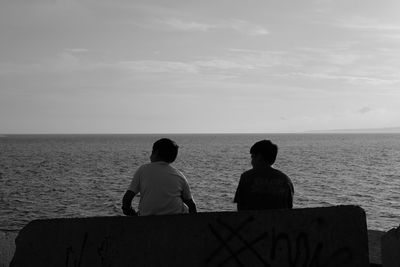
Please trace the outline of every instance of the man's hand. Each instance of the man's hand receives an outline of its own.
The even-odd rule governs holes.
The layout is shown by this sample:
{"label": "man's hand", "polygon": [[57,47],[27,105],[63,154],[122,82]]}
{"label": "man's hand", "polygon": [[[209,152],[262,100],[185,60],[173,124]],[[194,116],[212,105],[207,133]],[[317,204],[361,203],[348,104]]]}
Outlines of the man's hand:
{"label": "man's hand", "polygon": [[137,212],[131,207],[126,207],[122,206],[122,210],[125,215],[128,216],[137,216]]}
{"label": "man's hand", "polygon": [[187,205],[189,209],[189,213],[197,213],[197,210],[195,202],[194,203],[193,199],[183,199],[182,197],[183,202]]}
{"label": "man's hand", "polygon": [[133,198],[134,198],[135,194],[133,191],[127,190],[125,194],[124,195],[122,202],[122,210],[125,215],[130,216],[136,216],[137,214],[135,210],[131,206]]}

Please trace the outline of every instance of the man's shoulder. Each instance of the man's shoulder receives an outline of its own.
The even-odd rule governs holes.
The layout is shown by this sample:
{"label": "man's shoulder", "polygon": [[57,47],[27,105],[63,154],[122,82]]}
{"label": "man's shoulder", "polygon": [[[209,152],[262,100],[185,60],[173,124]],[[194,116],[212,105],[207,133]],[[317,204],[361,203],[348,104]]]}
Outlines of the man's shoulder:
{"label": "man's shoulder", "polygon": [[293,184],[289,176],[281,171],[277,169],[274,169],[276,174],[276,176],[275,177],[280,180],[289,185],[292,191],[293,191]]}
{"label": "man's shoulder", "polygon": [[152,167],[152,163],[147,163],[143,164],[138,167],[138,171],[141,170],[147,169]]}
{"label": "man's shoulder", "polygon": [[150,172],[156,170],[158,167],[155,163],[151,162],[147,163],[146,163],[139,166],[136,171],[137,174],[149,172],[150,170]]}
{"label": "man's shoulder", "polygon": [[278,169],[272,168],[271,168],[276,176],[278,176],[289,179],[290,180],[289,176],[285,174],[285,173]]}
{"label": "man's shoulder", "polygon": [[250,169],[245,171],[241,174],[240,179],[242,182],[243,183],[252,183],[252,181],[256,178],[254,177],[258,176],[256,171],[254,169]]}
{"label": "man's shoulder", "polygon": [[292,182],[289,176],[283,172],[277,169],[274,169],[275,175],[277,178],[287,181],[288,183],[292,183]]}
{"label": "man's shoulder", "polygon": [[152,163],[154,164],[147,167],[148,168],[158,168],[156,169],[160,172],[164,172],[167,175],[178,177],[179,177],[182,179],[186,180],[186,178],[184,174],[178,169],[173,165],[168,163],[162,162],[155,162],[157,163]]}
{"label": "man's shoulder", "polygon": [[171,165],[169,165],[170,169],[171,170],[175,173],[174,174],[185,180],[186,180],[186,178],[184,174],[178,169],[175,167]]}
{"label": "man's shoulder", "polygon": [[291,181],[288,175],[277,169],[270,167],[269,168],[255,169],[251,169],[247,171],[242,174],[242,178],[247,180],[251,180],[255,177],[258,179],[262,177],[266,178],[267,179],[271,182],[275,182],[280,183],[284,182],[287,183],[291,183]]}
{"label": "man's shoulder", "polygon": [[240,175],[243,177],[250,177],[255,175],[256,174],[254,169],[250,169],[245,171]]}

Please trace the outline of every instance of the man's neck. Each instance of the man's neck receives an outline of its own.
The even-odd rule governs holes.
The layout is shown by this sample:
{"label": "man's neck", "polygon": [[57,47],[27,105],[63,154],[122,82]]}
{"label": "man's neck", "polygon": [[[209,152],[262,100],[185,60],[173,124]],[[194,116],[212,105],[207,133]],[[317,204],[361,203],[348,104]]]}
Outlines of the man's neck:
{"label": "man's neck", "polygon": [[151,163],[162,163],[169,164],[169,163],[163,160],[159,159],[155,160],[152,160]]}
{"label": "man's neck", "polygon": [[272,168],[272,165],[263,163],[264,164],[259,164],[253,165],[253,169],[268,169]]}

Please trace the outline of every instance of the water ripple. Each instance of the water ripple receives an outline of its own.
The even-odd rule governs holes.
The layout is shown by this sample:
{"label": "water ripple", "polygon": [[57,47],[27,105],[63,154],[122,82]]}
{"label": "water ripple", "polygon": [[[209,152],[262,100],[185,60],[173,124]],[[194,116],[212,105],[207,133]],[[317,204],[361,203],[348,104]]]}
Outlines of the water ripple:
{"label": "water ripple", "polygon": [[[235,210],[233,197],[241,173],[250,167],[249,148],[254,142],[263,139],[270,139],[278,144],[280,148],[276,166],[291,177],[295,186],[294,206],[299,208],[348,204],[358,204],[366,210],[369,228],[383,230],[398,226],[400,213],[400,135],[312,135],[170,135],[180,146],[180,153],[175,164],[187,177],[200,211],[218,211]],[[161,136],[143,135],[90,135],[84,136],[61,135],[57,136],[8,136],[0,139],[0,229],[17,230],[31,220],[41,218],[103,216],[122,215],[120,208],[122,196],[127,187],[136,168],[141,164],[148,162],[151,144]]]}

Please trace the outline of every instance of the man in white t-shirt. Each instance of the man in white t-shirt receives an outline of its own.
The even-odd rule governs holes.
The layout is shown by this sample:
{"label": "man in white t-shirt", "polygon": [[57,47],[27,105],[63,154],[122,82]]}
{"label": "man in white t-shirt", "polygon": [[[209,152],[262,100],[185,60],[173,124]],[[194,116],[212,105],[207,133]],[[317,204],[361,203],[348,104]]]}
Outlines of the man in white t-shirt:
{"label": "man in white t-shirt", "polygon": [[150,159],[150,163],[140,166],[134,175],[129,187],[124,196],[122,202],[122,209],[124,214],[128,216],[132,216],[136,215],[136,211],[131,207],[134,196],[140,193],[140,200],[138,210],[138,215],[142,216],[153,215],[179,214],[182,213],[197,213],[196,205],[192,197],[189,185],[185,176],[177,169],[170,165],[176,159],[178,152],[178,146],[174,141],[164,138],[154,142],[152,152]]}

